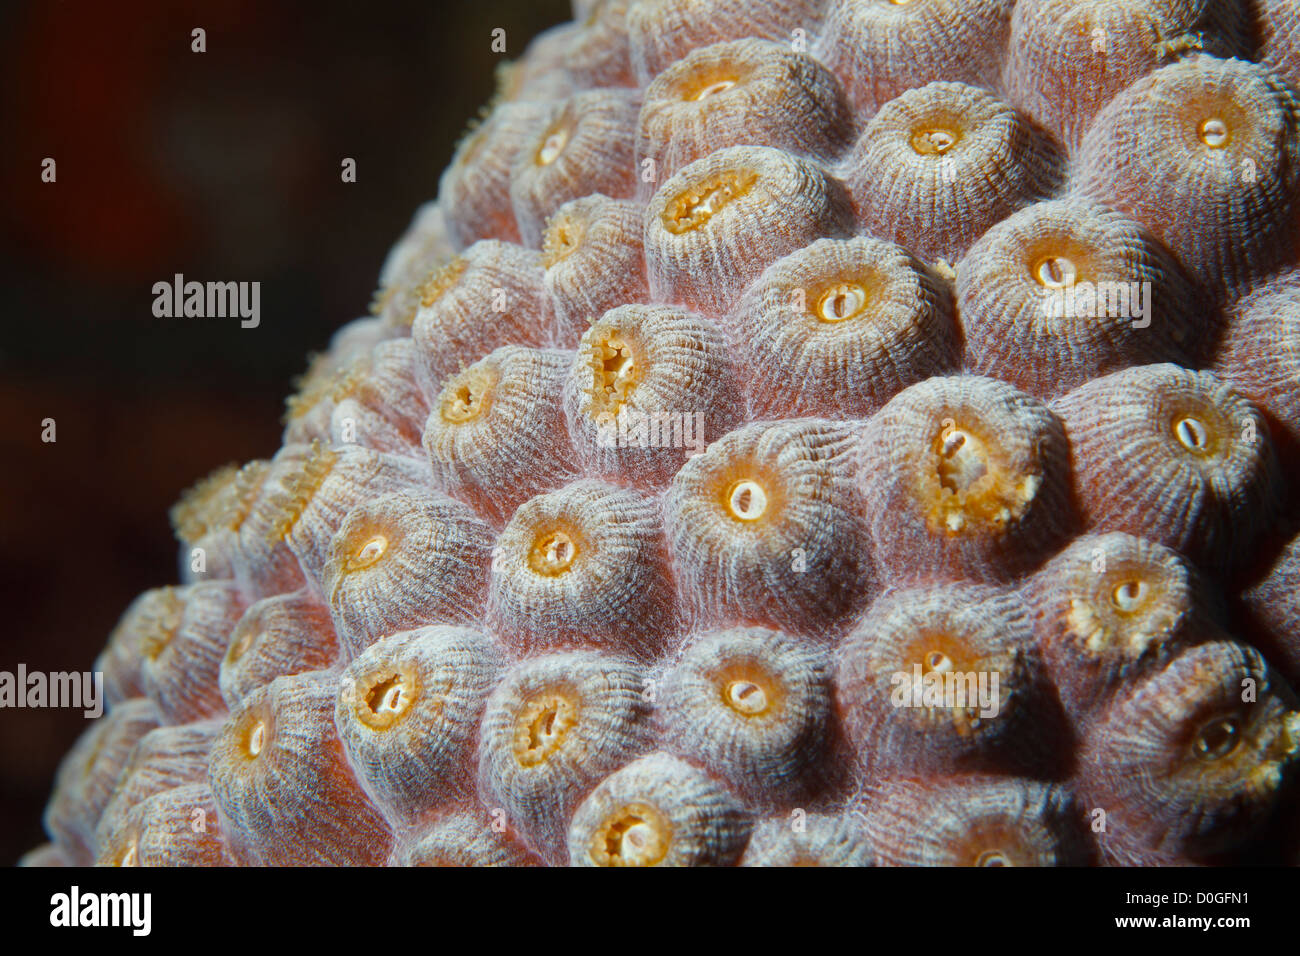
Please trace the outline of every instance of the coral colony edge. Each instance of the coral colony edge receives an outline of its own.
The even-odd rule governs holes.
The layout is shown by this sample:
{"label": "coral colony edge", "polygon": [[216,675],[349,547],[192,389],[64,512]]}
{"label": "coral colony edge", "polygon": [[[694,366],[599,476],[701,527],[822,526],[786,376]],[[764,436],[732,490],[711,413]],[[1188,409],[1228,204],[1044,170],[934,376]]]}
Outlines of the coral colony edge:
{"label": "coral colony edge", "polygon": [[501,76],[499,95],[385,262],[372,315],[344,325],[290,398],[282,448],[271,458],[213,472],[173,509],[184,580],[143,593],[126,611],[98,662],[110,707],[65,757],[30,864],[691,865],[1153,865],[1300,862],[1300,706],[1293,691],[1300,669],[1300,7],[1291,0],[574,0],[575,22],[542,33]]}

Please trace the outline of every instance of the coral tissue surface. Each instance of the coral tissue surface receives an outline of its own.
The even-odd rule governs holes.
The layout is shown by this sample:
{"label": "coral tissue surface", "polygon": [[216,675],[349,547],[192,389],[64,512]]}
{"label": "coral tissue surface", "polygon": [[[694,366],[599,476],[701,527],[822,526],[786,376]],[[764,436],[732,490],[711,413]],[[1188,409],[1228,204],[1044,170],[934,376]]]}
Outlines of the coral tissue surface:
{"label": "coral tissue surface", "polygon": [[289,402],[282,448],[272,457],[213,472],[174,507],[183,580],[142,594],[126,611],[100,659],[111,707],[66,757],[45,817],[50,843],[29,854],[29,864],[680,865],[1117,865],[1300,862],[1295,776],[1300,752],[1300,494],[1300,11],[1284,0],[574,0],[575,20],[533,39],[384,264],[372,313],[342,327]]}

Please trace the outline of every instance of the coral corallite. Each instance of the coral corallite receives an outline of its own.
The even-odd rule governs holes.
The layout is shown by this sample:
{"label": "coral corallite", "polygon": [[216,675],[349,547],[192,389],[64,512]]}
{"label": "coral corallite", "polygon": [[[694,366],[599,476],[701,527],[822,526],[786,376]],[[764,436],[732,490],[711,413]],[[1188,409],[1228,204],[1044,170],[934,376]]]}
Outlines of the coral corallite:
{"label": "coral corallite", "polygon": [[301,379],[277,454],[213,472],[173,509],[184,577],[131,603],[100,657],[109,709],[64,758],[31,863],[669,866],[1193,864],[1279,862],[1298,824],[1300,636],[1300,21],[1291,0],[578,0],[574,22],[546,32],[500,74],[499,94],[384,263],[371,316],[347,324]]}

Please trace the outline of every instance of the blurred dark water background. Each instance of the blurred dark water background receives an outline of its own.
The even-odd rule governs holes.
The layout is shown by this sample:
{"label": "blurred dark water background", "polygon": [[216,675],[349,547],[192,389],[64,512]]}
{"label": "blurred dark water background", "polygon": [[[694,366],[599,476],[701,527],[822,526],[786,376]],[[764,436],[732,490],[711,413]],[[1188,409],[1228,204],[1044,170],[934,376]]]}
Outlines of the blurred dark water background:
{"label": "blurred dark water background", "polygon": [[[496,64],[517,56],[534,33],[571,17],[567,0],[316,0],[310,3],[281,0],[33,0],[0,7],[1,166],[5,188],[0,263],[4,308],[0,358],[0,670],[87,671],[124,608],[139,591],[177,580],[177,550],[166,512],[182,490],[218,465],[269,456],[278,448],[284,399],[310,351],[323,349],[334,329],[366,311],[383,257],[420,202],[435,197],[438,179],[468,121],[494,92]],[[58,761],[88,724],[78,710],[0,710],[0,866],[44,840],[39,819]],[[238,319],[154,318],[152,286],[179,273],[198,281],[261,281],[261,327],[242,330]],[[205,28],[207,53],[191,53],[191,29]],[[57,160],[57,183],[40,182],[43,158]],[[357,160],[357,183],[340,182],[343,158]],[[41,421],[56,419],[57,443],[41,443]],[[507,54],[491,52],[491,31],[506,29]]]}

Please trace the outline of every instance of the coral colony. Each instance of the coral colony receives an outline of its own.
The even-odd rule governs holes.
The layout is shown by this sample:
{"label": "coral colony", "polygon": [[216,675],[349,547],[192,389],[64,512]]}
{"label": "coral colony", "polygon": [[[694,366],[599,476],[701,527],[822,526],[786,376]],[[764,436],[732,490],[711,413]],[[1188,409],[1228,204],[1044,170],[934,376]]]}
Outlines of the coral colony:
{"label": "coral colony", "polygon": [[214,472],[174,507],[184,582],[143,593],[127,610],[99,661],[109,708],[66,758],[45,817],[50,839],[28,864],[899,865],[1168,864],[1300,859],[1300,814],[1293,786],[1300,745],[1300,707],[1287,682],[1300,679],[1300,255],[1300,8],[1291,0],[574,0],[576,21],[545,32],[502,75],[499,95],[385,262],[373,315],[344,325],[289,403],[283,446],[272,458]]}

